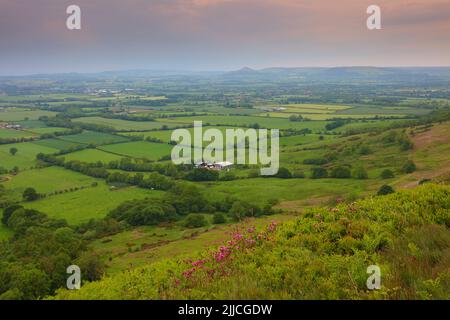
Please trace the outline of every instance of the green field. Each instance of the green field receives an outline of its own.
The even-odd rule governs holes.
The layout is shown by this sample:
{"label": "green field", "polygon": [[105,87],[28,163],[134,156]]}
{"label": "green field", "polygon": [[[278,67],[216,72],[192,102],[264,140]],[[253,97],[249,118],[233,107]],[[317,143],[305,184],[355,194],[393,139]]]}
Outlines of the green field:
{"label": "green field", "polygon": [[51,127],[33,127],[27,130],[27,131],[38,134],[51,134],[57,132],[63,132],[69,129],[65,128]]}
{"label": "green field", "polygon": [[63,140],[77,143],[86,144],[93,144],[95,145],[108,144],[120,142],[127,142],[128,140],[127,138],[115,135],[105,133],[89,131],[83,131],[82,133],[75,135],[70,135],[62,137]]}
{"label": "green field", "polygon": [[167,125],[169,128],[177,126],[171,123],[151,121],[132,121],[117,119],[109,119],[98,117],[84,117],[82,118],[74,119],[73,122],[79,122],[93,124],[108,126],[113,128],[119,131],[127,131],[146,130],[161,129],[162,125]]}
{"label": "green field", "polygon": [[109,186],[103,182],[96,187],[87,188],[79,191],[71,192],[49,197],[29,203],[24,204],[26,207],[38,210],[47,213],[50,217],[66,219],[69,223],[74,225],[82,223],[94,218],[98,219],[104,217],[108,212],[116,207],[124,201],[135,199],[141,199],[147,197],[159,198],[162,192],[145,190],[134,187],[129,187],[111,191]]}
{"label": "green field", "polygon": [[[149,138],[147,137],[158,139],[162,141],[167,143],[171,141],[171,137],[173,132],[173,130],[160,130],[160,131],[138,132],[123,133],[123,135],[128,136],[141,136],[145,138]],[[217,129],[221,131],[224,137],[225,137],[225,130],[228,129],[235,129],[237,128],[222,126],[205,126],[201,129],[203,129],[203,134],[206,130],[211,129]],[[188,130],[191,135],[191,139],[193,136],[194,128],[187,128],[183,130]],[[242,129],[246,130],[246,127]]]}
{"label": "green field", "polygon": [[116,160],[120,160],[123,156],[118,155],[106,152],[96,149],[87,149],[78,151],[60,156],[67,161],[72,161],[72,160],[76,161],[87,162],[91,163],[100,161],[105,163]]}
{"label": "green field", "polygon": [[304,135],[297,135],[285,137],[281,137],[279,143],[280,143],[280,147],[287,147],[291,146],[302,145],[312,143],[317,141],[321,141],[318,139],[323,136],[323,140],[329,140],[334,139],[337,137],[333,135],[308,134]]}
{"label": "green field", "polygon": [[40,146],[52,148],[60,150],[66,150],[80,145],[77,143],[72,142],[60,139],[61,138],[55,138],[53,139],[46,139],[35,141],[33,143]]}
{"label": "green field", "polygon": [[[376,114],[348,114],[328,113],[324,114],[302,113],[298,113],[305,118],[312,120],[321,121],[325,120],[338,119],[362,119],[380,117],[398,118],[402,118],[408,116],[405,114],[382,114],[384,113]],[[298,115],[295,113],[281,113],[272,112],[268,113],[264,113],[260,116],[268,116],[276,118],[288,118],[293,115]]]}
{"label": "green field", "polygon": [[0,139],[14,139],[27,138],[35,136],[35,134],[29,132],[16,130],[0,128]]}
{"label": "green field", "polygon": [[[0,129],[1,143],[33,137],[32,141],[0,145],[0,216],[12,203],[39,211],[8,209],[0,232],[0,288],[0,299],[42,299],[57,294],[61,297],[163,299],[273,299],[311,298],[324,299],[434,299],[448,296],[448,204],[450,169],[450,71],[424,68],[419,71],[369,68],[305,69],[269,68],[200,76],[125,72],[123,77],[112,72],[90,75],[0,77],[0,123],[21,124],[22,130]],[[260,177],[263,155],[258,153],[256,165],[248,161],[253,141],[246,141],[245,164],[233,163],[232,167],[199,169],[191,165],[176,166],[169,158],[174,147],[172,136],[175,128],[188,131],[194,139],[194,121],[202,121],[203,136],[209,128],[221,131],[226,144],[226,129],[280,129],[279,172],[271,177]],[[66,265],[72,261],[89,274],[81,289],[66,293]],[[381,292],[367,290],[367,265],[380,265],[383,276]],[[203,160],[209,162],[226,160],[209,159],[206,152]],[[27,188],[33,188],[37,194],[24,193]],[[39,275],[39,281],[29,281],[30,276]],[[68,226],[52,219],[66,219]],[[17,154],[11,156],[11,148],[17,148]],[[271,147],[267,156],[274,160]],[[258,137],[259,147],[265,137]],[[212,141],[202,141],[204,147]]]}
{"label": "green field", "polygon": [[194,121],[203,121],[203,125],[206,126],[209,124],[214,125],[224,125],[236,127],[245,126],[250,126],[257,123],[262,128],[287,129],[291,128],[296,129],[301,129],[308,128],[314,131],[320,130],[324,130],[326,123],[325,121],[316,121],[294,122],[290,121],[287,119],[283,119],[271,117],[243,116],[198,116],[196,117],[188,117],[168,119],[165,121],[182,124],[193,124]]}
{"label": "green field", "polygon": [[[50,154],[59,151],[58,149],[37,144],[34,142],[26,142],[24,143],[18,143],[12,144],[0,145],[0,166],[7,169],[11,169],[15,166],[17,166],[21,169],[28,169],[36,164],[36,154],[41,153]],[[10,148],[14,147],[18,149],[17,155],[12,156],[9,152]]]}
{"label": "green field", "polygon": [[11,121],[32,120],[37,120],[39,117],[44,116],[53,116],[56,114],[55,112],[39,110],[28,110],[26,111],[14,111],[0,112],[0,121],[7,121],[5,122]]}
{"label": "green field", "polygon": [[[16,121],[13,123],[21,125],[23,128],[28,129],[34,129],[45,128],[47,127],[45,123],[46,122],[44,122],[40,120],[24,120],[20,121]],[[64,128],[64,130],[68,130],[66,129]],[[33,130],[29,130],[27,131],[31,131]]]}
{"label": "green field", "polygon": [[139,141],[135,142],[132,142],[116,144],[102,146],[98,149],[116,154],[126,156],[137,158],[145,158],[151,160],[159,160],[161,157],[166,156],[171,154],[172,146],[167,144],[146,142],[147,141]]}
{"label": "green field", "polygon": [[25,189],[32,186],[39,194],[48,194],[57,191],[65,191],[77,187],[90,187],[93,182],[101,183],[101,180],[89,177],[79,173],[71,171],[58,167],[49,167],[41,169],[29,170],[21,172],[17,175],[11,177],[11,179],[3,183],[7,191],[8,196],[15,201],[22,201],[22,194]]}
{"label": "green field", "polygon": [[247,179],[225,182],[205,182],[201,184],[206,193],[218,198],[230,195],[237,198],[242,199],[256,203],[260,203],[272,199],[278,199],[281,201],[304,200],[308,200],[325,196],[332,197],[342,196],[353,192],[360,193],[364,191],[367,185],[367,181],[351,179],[287,179],[265,178],[259,178],[255,179]]}

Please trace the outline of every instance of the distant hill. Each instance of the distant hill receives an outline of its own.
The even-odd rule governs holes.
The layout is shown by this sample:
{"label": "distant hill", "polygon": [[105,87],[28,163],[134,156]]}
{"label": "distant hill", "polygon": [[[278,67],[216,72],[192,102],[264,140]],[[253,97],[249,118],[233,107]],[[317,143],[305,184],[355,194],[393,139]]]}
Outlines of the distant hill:
{"label": "distant hill", "polygon": [[256,70],[249,67],[244,67],[240,69],[226,72],[222,71],[197,71],[175,70],[134,70],[108,71],[96,73],[72,73],[50,74],[40,74],[24,76],[0,77],[0,80],[17,79],[29,79],[36,80],[40,79],[61,80],[80,80],[85,79],[89,80],[98,79],[102,80],[107,79],[143,79],[147,78],[170,79],[209,78],[212,80],[239,81],[247,80],[260,81],[294,80],[296,79],[320,81],[330,81],[335,80],[339,81],[354,80],[385,80],[414,81],[427,79],[430,80],[439,80],[450,81],[450,67],[382,67],[360,66],[352,66],[348,67],[315,67],[291,68],[275,67]]}
{"label": "distant hill", "polygon": [[422,80],[427,78],[449,80],[450,78],[450,67],[419,67],[403,68],[381,67],[359,66],[361,67],[339,67],[323,68],[319,67],[315,68],[269,68],[258,70],[251,69],[246,67],[239,70],[228,72],[221,76],[226,79],[232,78],[238,80],[254,79],[256,78],[262,80],[289,78],[296,77],[304,79],[321,80],[400,80],[406,81],[417,79]]}

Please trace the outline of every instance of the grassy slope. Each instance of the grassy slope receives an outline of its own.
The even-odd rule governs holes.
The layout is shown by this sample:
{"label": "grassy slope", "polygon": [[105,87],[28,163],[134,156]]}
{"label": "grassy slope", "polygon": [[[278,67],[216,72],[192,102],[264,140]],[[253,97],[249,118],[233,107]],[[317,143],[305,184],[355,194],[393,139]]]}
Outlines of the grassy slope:
{"label": "grassy slope", "polygon": [[60,156],[67,161],[71,161],[75,160],[85,162],[94,162],[101,161],[105,163],[116,160],[119,160],[124,157],[119,155],[113,154],[96,149],[87,149],[75,152],[74,152]]}
{"label": "grassy slope", "polygon": [[49,197],[29,203],[24,206],[44,212],[51,217],[66,219],[69,223],[74,225],[86,222],[90,219],[95,218],[101,218],[124,201],[135,199],[141,199],[147,197],[160,197],[161,192],[157,191],[152,191],[141,189],[134,187],[129,187],[111,191],[109,187],[106,183],[102,182],[96,187],[92,187],[81,190],[61,194]]}
{"label": "grassy slope", "polygon": [[10,230],[5,226],[1,223],[0,224],[0,241],[8,239],[11,235],[12,237],[13,232]]}
{"label": "grassy slope", "polygon": [[[236,225],[234,222],[229,224],[201,227],[203,228],[188,229],[179,225],[161,226],[146,226],[127,231],[102,239],[100,239],[92,243],[92,247],[107,263],[107,274],[115,274],[133,267],[143,266],[149,263],[168,258],[179,257],[188,257],[201,252],[212,245],[218,245],[223,242]],[[251,219],[252,223],[259,226],[263,226],[272,221],[280,222],[290,220],[295,216],[278,214],[272,216],[262,217]]]}
{"label": "grassy slope", "polygon": [[[217,262],[209,250],[192,259],[206,259],[202,267],[193,271],[191,263],[185,259],[172,259],[161,261],[105,278],[98,282],[88,283],[79,291],[60,290],[57,299],[212,299],[434,299],[448,299],[450,290],[450,234],[448,230],[450,223],[450,187],[428,184],[413,190],[403,191],[389,196],[370,198],[348,205],[342,205],[332,209],[314,209],[291,221],[278,226],[274,233],[266,233],[266,240],[257,240],[255,244],[245,239],[262,239],[243,229],[237,231],[245,236],[235,244],[227,244],[231,249],[230,255]],[[367,267],[375,264],[381,268],[382,286],[380,291],[368,291],[366,285]],[[193,272],[189,275],[182,273],[188,270]]]}
{"label": "grassy slope", "polygon": [[0,138],[3,139],[11,139],[26,138],[36,136],[32,133],[23,131],[8,129],[6,129],[0,128]]}
{"label": "grassy slope", "polygon": [[0,113],[0,121],[19,121],[28,119],[31,120],[37,120],[39,117],[44,116],[48,116],[50,117],[55,115],[56,113],[55,112],[39,110],[31,110],[29,111],[12,111],[4,112]]}
{"label": "grassy slope", "polygon": [[173,147],[167,144],[155,143],[148,142],[142,141],[135,141],[137,142],[132,142],[116,144],[102,146],[97,149],[102,150],[116,154],[126,156],[130,156],[136,158],[145,158],[151,160],[157,160],[164,156],[170,155]]}
{"label": "grassy slope", "polygon": [[[0,145],[0,160],[1,158],[0,166],[1,166],[7,169],[11,169],[15,166],[17,166],[21,169],[28,169],[36,164],[36,155],[41,152],[48,154],[53,153],[58,151],[58,149],[50,147],[39,145],[34,142],[28,142],[24,143],[18,143],[12,144]],[[17,155],[12,156],[9,152],[10,148],[14,147],[18,149]]]}
{"label": "grassy slope", "polygon": [[160,129],[165,124],[171,127],[177,126],[170,123],[159,122],[145,121],[147,122],[141,121],[132,121],[117,119],[109,119],[98,117],[85,117],[81,118],[72,120],[76,122],[95,124],[108,126],[120,131],[123,130],[145,130]]}
{"label": "grassy slope", "polygon": [[287,119],[265,117],[249,116],[197,116],[195,117],[184,117],[180,118],[164,119],[164,121],[183,124],[193,124],[194,121],[203,121],[203,125],[211,124],[212,125],[220,124],[224,125],[233,126],[251,125],[258,123],[263,128],[287,129],[292,128],[301,129],[308,128],[313,131],[324,130],[327,121],[317,121],[295,122],[290,121]]}
{"label": "grassy slope", "polygon": [[90,187],[93,182],[99,183],[103,180],[93,178],[85,175],[58,167],[47,167],[47,168],[24,171],[15,176],[10,177],[10,179],[3,183],[10,198],[15,201],[19,201],[22,200],[22,194],[25,189],[32,186],[39,194],[46,194],[57,191],[63,191],[71,188],[80,187]]}

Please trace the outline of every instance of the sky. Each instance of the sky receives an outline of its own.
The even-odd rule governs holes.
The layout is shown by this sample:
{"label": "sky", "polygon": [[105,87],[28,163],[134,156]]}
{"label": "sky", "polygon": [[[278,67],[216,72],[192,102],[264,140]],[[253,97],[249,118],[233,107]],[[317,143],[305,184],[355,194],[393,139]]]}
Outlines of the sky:
{"label": "sky", "polygon": [[[72,72],[92,72],[135,69],[216,71],[238,69],[246,66],[258,69],[269,67],[349,66],[450,66],[450,0],[192,0],[0,0],[0,75]],[[67,30],[66,25],[66,7],[74,4],[81,8],[81,30]],[[381,8],[382,30],[367,30],[367,7],[374,4]]]}

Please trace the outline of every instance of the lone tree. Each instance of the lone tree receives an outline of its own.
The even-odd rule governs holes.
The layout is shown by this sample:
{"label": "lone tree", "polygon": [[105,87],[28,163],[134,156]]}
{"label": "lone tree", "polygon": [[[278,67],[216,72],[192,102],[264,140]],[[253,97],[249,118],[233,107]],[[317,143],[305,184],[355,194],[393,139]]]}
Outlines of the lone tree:
{"label": "lone tree", "polygon": [[30,187],[31,188],[27,188],[23,193],[23,199],[26,201],[33,201],[38,199],[39,198],[39,194],[37,193],[35,189]]}
{"label": "lone tree", "polygon": [[10,154],[13,156],[18,152],[18,149],[14,147],[13,147],[9,149]]}

